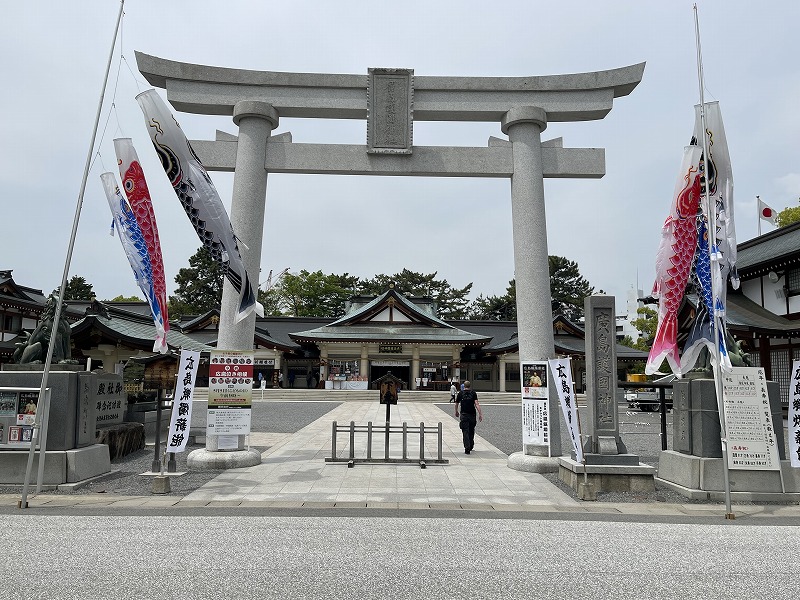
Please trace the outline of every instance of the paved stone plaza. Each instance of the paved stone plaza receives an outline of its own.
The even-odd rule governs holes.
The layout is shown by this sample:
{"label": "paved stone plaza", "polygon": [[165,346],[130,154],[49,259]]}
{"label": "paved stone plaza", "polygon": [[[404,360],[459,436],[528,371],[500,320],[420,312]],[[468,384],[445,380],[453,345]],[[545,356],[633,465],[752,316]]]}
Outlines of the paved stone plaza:
{"label": "paved stone plaza", "polygon": [[[348,401],[338,404],[330,411],[294,432],[282,433],[253,432],[250,437],[250,446],[265,448],[260,465],[225,471],[184,495],[159,496],[148,493],[133,496],[116,493],[42,494],[30,499],[30,507],[38,512],[65,508],[178,510],[213,509],[261,510],[274,509],[358,510],[368,513],[380,509],[399,511],[428,511],[432,514],[442,511],[480,511],[484,516],[518,513],[533,517],[542,513],[578,518],[608,517],[667,518],[722,517],[725,511],[724,503],[612,502],[582,502],[568,495],[542,475],[508,469],[506,454],[480,437],[480,424],[473,453],[465,456],[457,421],[435,404],[427,402],[402,402],[392,409],[392,424],[424,422],[429,427],[441,421],[443,428],[443,458],[450,462],[445,465],[428,464],[425,470],[414,464],[357,464],[351,469],[344,463],[325,462],[331,451],[331,422],[381,423],[385,416],[385,407],[375,402]],[[737,518],[774,517],[800,518],[800,505],[738,504],[733,507]],[[339,433],[336,454],[347,457],[349,451],[349,435]],[[425,441],[425,456],[430,459],[437,454],[436,436],[428,434]],[[0,494],[0,507],[16,507],[19,494]],[[366,434],[356,436],[355,456],[365,456]],[[401,436],[392,434],[391,456],[402,455]],[[383,438],[376,434],[373,440],[373,456],[383,456]],[[419,441],[409,435],[408,454],[412,458],[419,455]]]}

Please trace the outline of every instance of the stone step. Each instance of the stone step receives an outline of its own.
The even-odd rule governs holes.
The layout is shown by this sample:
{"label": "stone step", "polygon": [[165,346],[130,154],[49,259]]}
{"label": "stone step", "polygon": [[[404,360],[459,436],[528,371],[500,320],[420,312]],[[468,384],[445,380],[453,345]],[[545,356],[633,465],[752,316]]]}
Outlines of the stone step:
{"label": "stone step", "polygon": [[[377,390],[343,390],[297,389],[268,388],[268,389],[253,389],[253,401],[378,401],[380,396]],[[401,390],[400,395],[400,401],[443,403],[448,403],[450,399],[449,392],[417,390]],[[519,393],[495,392],[478,391],[479,401],[483,403],[518,403],[520,399]],[[208,401],[208,388],[199,388],[195,388],[193,399],[197,401]]]}

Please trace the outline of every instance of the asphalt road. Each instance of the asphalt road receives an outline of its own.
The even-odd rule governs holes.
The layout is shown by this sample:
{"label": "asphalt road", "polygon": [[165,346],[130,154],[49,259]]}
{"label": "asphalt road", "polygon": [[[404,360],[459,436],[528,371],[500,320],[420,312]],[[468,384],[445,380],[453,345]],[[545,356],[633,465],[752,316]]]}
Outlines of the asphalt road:
{"label": "asphalt road", "polygon": [[766,525],[754,527],[723,520],[713,525],[550,520],[332,517],[188,516],[0,515],[5,542],[0,567],[0,599],[201,599],[291,598],[428,599],[432,598],[507,599],[652,599],[697,598],[732,599],[793,598],[798,588],[790,564],[800,548],[796,527]]}

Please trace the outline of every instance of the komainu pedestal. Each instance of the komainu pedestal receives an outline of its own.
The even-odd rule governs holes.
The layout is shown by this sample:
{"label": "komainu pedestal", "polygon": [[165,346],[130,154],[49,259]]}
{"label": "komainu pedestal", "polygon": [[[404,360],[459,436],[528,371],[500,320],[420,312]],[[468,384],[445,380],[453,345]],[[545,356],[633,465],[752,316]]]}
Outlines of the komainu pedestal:
{"label": "komainu pedestal", "polygon": [[[725,501],[724,469],[715,383],[713,379],[676,380],[673,386],[673,427],[672,450],[662,451],[660,455],[657,482],[691,499]],[[783,419],[778,384],[774,382],[767,382],[769,409],[780,460],[780,471],[729,469],[729,479],[732,501],[765,502],[769,501],[790,503],[800,501],[800,470],[792,468],[785,455]]]}

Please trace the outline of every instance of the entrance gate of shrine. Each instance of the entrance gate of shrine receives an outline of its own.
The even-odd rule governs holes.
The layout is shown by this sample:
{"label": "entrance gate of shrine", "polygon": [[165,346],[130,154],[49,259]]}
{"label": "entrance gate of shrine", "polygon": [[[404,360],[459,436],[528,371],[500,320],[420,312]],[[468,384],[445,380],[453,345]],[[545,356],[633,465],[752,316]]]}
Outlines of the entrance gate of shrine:
{"label": "entrance gate of shrine", "polygon": [[[543,178],[601,178],[606,171],[603,148],[563,148],[560,139],[542,142],[541,135],[549,122],[600,120],[610,112],[615,98],[630,94],[642,79],[644,63],[611,70],[567,75],[519,77],[459,77],[415,76],[411,69],[369,69],[368,75],[287,73],[222,68],[167,60],[136,52],[138,70],[154,86],[166,89],[168,101],[179,111],[212,115],[232,115],[239,136],[220,134],[215,141],[190,141],[207,170],[234,171],[231,223],[238,237],[244,242],[243,259],[252,281],[258,281],[265,209],[267,173],[510,178],[520,358],[527,361],[551,359],[554,350]],[[281,118],[367,119],[367,139],[364,145],[293,143],[290,132],[271,137]],[[486,147],[413,146],[413,121],[495,121],[508,139],[490,138]],[[218,347],[229,349],[252,348],[255,314],[236,324],[237,293],[226,280],[223,295]],[[552,454],[561,454],[558,419],[551,419]],[[549,414],[559,414],[556,403]]]}

